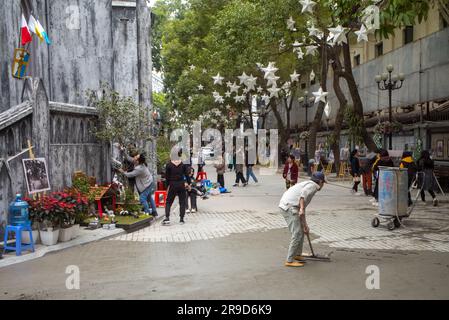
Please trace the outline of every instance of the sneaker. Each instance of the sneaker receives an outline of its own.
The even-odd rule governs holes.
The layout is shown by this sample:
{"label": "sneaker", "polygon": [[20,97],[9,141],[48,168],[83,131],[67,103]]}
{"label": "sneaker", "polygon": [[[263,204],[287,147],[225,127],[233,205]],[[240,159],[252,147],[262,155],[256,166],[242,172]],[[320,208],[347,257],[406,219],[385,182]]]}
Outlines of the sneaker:
{"label": "sneaker", "polygon": [[244,187],[248,186],[248,183],[244,183],[246,184],[243,184],[243,188]]}
{"label": "sneaker", "polygon": [[305,265],[302,263],[297,261],[289,262],[287,262],[289,261],[285,262],[285,266],[288,267],[302,267]]}
{"label": "sneaker", "polygon": [[164,225],[170,225],[170,219],[166,218],[165,218],[162,223]]}
{"label": "sneaker", "polygon": [[233,187],[239,187],[239,184],[234,184]]}
{"label": "sneaker", "polygon": [[378,207],[379,207],[379,206],[378,202],[374,202],[373,205],[373,206]]}
{"label": "sneaker", "polygon": [[193,211],[190,209],[186,209],[186,213],[189,214]]}
{"label": "sneaker", "polygon": [[373,198],[369,200],[371,203],[376,202],[376,200],[377,199]]}
{"label": "sneaker", "polygon": [[301,255],[297,256],[296,257],[295,255],[294,260],[296,260],[302,263],[306,263],[305,258]]}
{"label": "sneaker", "polygon": [[435,197],[433,200],[433,206],[436,206],[434,207],[438,206],[438,201]]}
{"label": "sneaker", "polygon": [[182,225],[186,224],[185,223],[185,222],[182,218],[180,221],[181,226]]}
{"label": "sneaker", "polygon": [[197,211],[197,209],[191,209],[191,213],[196,213]]}

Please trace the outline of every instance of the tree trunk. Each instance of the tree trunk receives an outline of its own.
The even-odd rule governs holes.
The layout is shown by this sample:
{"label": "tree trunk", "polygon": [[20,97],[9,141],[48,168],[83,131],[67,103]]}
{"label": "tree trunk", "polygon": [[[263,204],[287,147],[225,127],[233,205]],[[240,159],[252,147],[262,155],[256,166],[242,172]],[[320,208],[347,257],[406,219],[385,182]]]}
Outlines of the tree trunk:
{"label": "tree trunk", "polygon": [[[321,126],[321,122],[324,110],[326,104],[324,102],[320,102],[317,109],[314,120],[311,125],[310,130],[310,134],[308,144],[308,148],[307,152],[309,158],[313,157],[315,153],[316,143],[316,137],[319,130]],[[327,50],[328,50],[326,46],[322,46],[321,55],[321,87],[324,92],[328,91],[327,90],[327,84],[328,66],[329,68],[328,59],[328,54]]]}
{"label": "tree trunk", "polygon": [[[271,102],[270,103],[271,109],[277,121],[277,125],[279,132],[279,137],[280,139],[278,149],[278,156],[280,161],[281,153],[281,149],[284,148],[287,150],[287,141],[289,137],[289,133],[282,120],[281,114],[279,112],[277,108],[277,101],[275,100]],[[281,161],[278,162],[281,163]]]}
{"label": "tree trunk", "polygon": [[333,151],[335,160],[335,166],[337,174],[338,175],[340,167],[340,136],[344,118],[344,114],[347,104],[347,100],[341,88],[340,83],[340,77],[336,66],[333,66],[334,72],[334,76],[333,87],[340,104],[338,112],[336,116],[335,122],[335,126],[333,132],[334,142],[331,147]]}
{"label": "tree trunk", "polygon": [[[343,44],[344,65],[345,67],[344,77],[347,81],[350,93],[354,106],[354,111],[358,118],[364,122],[364,118],[363,103],[360,96],[357,85],[352,70],[351,57],[350,52],[350,48],[348,44]],[[368,132],[366,126],[362,125],[362,137],[367,148],[371,151],[379,151],[373,139]]]}

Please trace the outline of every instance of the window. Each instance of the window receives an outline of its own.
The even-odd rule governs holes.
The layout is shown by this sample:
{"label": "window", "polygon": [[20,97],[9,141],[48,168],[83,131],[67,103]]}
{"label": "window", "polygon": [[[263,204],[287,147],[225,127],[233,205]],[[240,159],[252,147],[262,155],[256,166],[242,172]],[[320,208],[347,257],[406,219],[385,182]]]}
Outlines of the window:
{"label": "window", "polygon": [[376,58],[382,56],[383,54],[383,42],[379,42],[381,43],[376,44],[375,49],[375,56]]}
{"label": "window", "polygon": [[414,27],[412,26],[406,26],[404,30],[404,45],[405,45],[414,41]]}
{"label": "window", "polygon": [[361,62],[360,58],[360,54],[358,54],[354,56],[354,64],[355,66],[359,66],[360,64],[360,60]]}

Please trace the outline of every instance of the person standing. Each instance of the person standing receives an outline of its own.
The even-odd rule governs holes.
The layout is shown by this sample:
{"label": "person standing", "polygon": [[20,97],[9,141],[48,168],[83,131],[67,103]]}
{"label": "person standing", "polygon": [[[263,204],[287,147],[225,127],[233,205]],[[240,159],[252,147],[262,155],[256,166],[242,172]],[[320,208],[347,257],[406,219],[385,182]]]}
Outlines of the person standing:
{"label": "person standing", "polygon": [[358,192],[358,185],[359,185],[361,181],[360,174],[360,166],[358,156],[359,154],[357,149],[355,149],[351,152],[350,156],[351,172],[351,174],[353,178],[353,187],[351,191],[351,192],[356,194],[359,195]]}
{"label": "person standing", "polygon": [[246,187],[248,183],[247,182],[245,179],[243,174],[244,170],[244,165],[242,164],[235,164],[236,178],[235,184],[232,186],[237,187],[238,187],[241,181],[244,187]]}
{"label": "person standing", "polygon": [[378,206],[379,190],[379,171],[380,171],[379,167],[383,166],[384,167],[394,167],[394,164],[387,150],[382,149],[379,153],[378,158],[375,162],[373,166],[373,174],[376,178],[374,195],[375,201],[372,205]]}
{"label": "person standing", "polygon": [[[168,191],[165,210],[165,214],[166,216],[163,222],[163,225],[170,225],[170,215],[171,207],[177,195],[179,201],[180,211],[180,225],[185,223],[184,219],[186,210],[186,200],[187,194],[186,190],[189,188],[190,182],[190,178],[186,167],[181,160],[171,160],[166,166],[166,178],[168,185]],[[181,154],[179,152],[177,157],[181,158]]]}
{"label": "person standing", "polygon": [[[152,196],[155,190],[155,184],[152,176],[147,166],[145,157],[143,154],[139,154],[133,157],[134,169],[130,172],[126,172],[122,169],[118,170],[128,178],[135,178],[135,186],[139,194],[139,199],[144,208],[145,215],[152,215],[156,218],[158,216],[156,207],[155,202]],[[150,201],[151,209],[148,203],[148,199]]]}
{"label": "person standing", "polygon": [[286,164],[285,162],[283,173],[283,177],[285,180],[286,185],[286,189],[288,189],[294,185],[298,182],[299,170],[299,168],[297,164],[293,155],[290,155],[287,159]]}
{"label": "person standing", "polygon": [[247,153],[245,158],[246,172],[246,179],[247,183],[249,183],[250,179],[251,176],[256,184],[258,183],[258,180],[254,173],[253,168],[255,160],[256,159],[250,159],[251,155],[251,151],[247,151],[246,153]]}
{"label": "person standing", "polygon": [[220,186],[224,188],[225,186],[225,181],[224,176],[226,169],[226,165],[225,160],[222,156],[219,161],[219,163],[215,164],[214,165],[215,168],[217,173],[217,182]]}
{"label": "person standing", "polygon": [[403,152],[403,153],[400,165],[401,170],[402,169],[407,169],[408,177],[408,206],[411,206],[413,203],[411,197],[410,188],[415,179],[418,169],[416,164],[414,161],[413,156],[412,158],[413,153],[408,151]]}
{"label": "person standing", "polygon": [[419,186],[421,187],[421,198],[423,202],[426,202],[425,195],[425,190],[427,190],[432,197],[434,206],[438,206],[438,201],[436,197],[435,193],[433,189],[434,183],[434,161],[431,159],[430,152],[426,150],[421,152],[420,160],[419,158],[418,163],[418,169],[420,173],[420,182]]}
{"label": "person standing", "polygon": [[312,175],[311,180],[302,182],[293,186],[284,193],[279,204],[280,211],[287,223],[289,230],[292,234],[286,261],[284,266],[291,267],[304,267],[302,254],[304,238],[305,234],[309,234],[309,228],[306,219],[306,208],[310,203],[316,192],[321,191],[326,180],[325,175],[321,172],[317,172]]}

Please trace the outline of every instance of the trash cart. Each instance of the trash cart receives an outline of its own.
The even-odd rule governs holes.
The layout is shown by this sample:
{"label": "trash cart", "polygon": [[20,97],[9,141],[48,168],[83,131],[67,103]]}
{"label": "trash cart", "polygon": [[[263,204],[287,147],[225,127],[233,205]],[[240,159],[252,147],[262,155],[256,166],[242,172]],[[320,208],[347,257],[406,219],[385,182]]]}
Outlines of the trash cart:
{"label": "trash cart", "polygon": [[381,219],[385,221],[389,230],[393,230],[400,227],[402,219],[409,216],[408,211],[408,178],[407,169],[403,169],[390,167],[379,167],[379,185],[378,189],[379,195],[378,201],[379,203],[379,212],[372,221],[372,227],[379,227]]}

